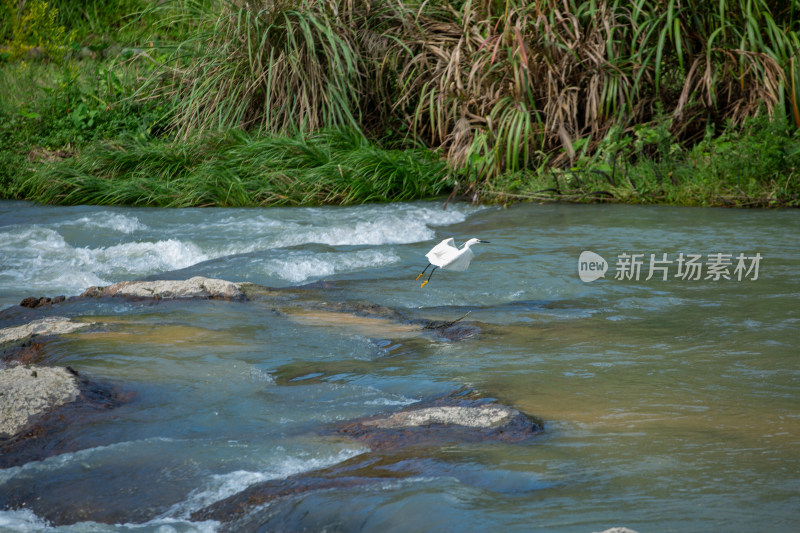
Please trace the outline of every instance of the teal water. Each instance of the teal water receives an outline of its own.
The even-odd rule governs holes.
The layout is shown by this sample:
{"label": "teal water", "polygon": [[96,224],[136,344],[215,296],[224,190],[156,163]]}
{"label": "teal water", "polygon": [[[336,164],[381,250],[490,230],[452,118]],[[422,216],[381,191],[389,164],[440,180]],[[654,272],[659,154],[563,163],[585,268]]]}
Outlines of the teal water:
{"label": "teal water", "polygon": [[[254,512],[248,525],[264,530],[391,531],[599,531],[619,525],[639,531],[794,531],[800,515],[800,360],[796,341],[800,325],[800,217],[797,211],[731,210],[625,206],[519,205],[506,209],[422,203],[336,208],[158,210],[39,206],[0,201],[0,309],[15,305],[25,296],[77,295],[88,286],[142,278],[180,279],[199,275],[287,288],[316,282],[308,297],[329,301],[365,301],[392,307],[414,317],[452,320],[465,314],[482,329],[480,335],[455,342],[413,333],[393,323],[375,324],[311,313],[276,313],[262,302],[166,302],[156,305],[95,301],[71,303],[49,311],[103,324],[95,331],[68,335],[46,347],[47,362],[72,366],[86,376],[114,383],[134,394],[134,401],[98,418],[92,425],[58,435],[78,451],[0,471],[0,529],[12,531],[214,531],[217,522],[191,522],[190,513],[260,482],[333,465],[367,452],[362,445],[320,434],[320,426],[392,410],[467,387],[545,421],[545,433],[523,444],[490,442],[443,446],[423,458],[424,474],[371,486],[311,492],[280,500]],[[460,243],[473,236],[486,240],[467,272],[436,272],[424,290],[414,281],[431,246],[451,235]],[[728,280],[676,278],[680,254],[701,254],[705,274],[714,254],[731,254]],[[586,284],[578,276],[578,257],[589,249],[609,262],[606,277]],[[640,279],[614,279],[621,254],[644,254]],[[761,256],[758,273],[736,280],[737,255]],[[647,278],[650,254],[670,260],[667,279]],[[54,526],[47,518],[68,510],[75,523]],[[96,519],[81,520],[84,508]],[[23,499],[25,508],[8,508]]]}

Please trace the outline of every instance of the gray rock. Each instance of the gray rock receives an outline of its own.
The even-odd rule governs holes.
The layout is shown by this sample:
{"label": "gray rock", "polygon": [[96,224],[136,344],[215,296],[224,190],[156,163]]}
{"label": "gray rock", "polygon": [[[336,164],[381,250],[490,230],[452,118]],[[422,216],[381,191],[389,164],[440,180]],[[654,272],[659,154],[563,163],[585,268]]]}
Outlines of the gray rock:
{"label": "gray rock", "polygon": [[460,442],[481,442],[487,440],[522,442],[541,431],[541,425],[517,410],[503,405],[483,403],[480,399],[468,400],[459,392],[459,398],[447,397],[422,406],[412,406],[402,411],[387,415],[380,415],[346,423],[336,430],[338,434],[353,438],[370,448],[370,452],[362,453],[351,459],[330,467],[255,484],[240,492],[193,513],[190,518],[195,521],[216,520],[225,523],[222,530],[231,531],[256,529],[236,522],[254,509],[265,506],[276,499],[302,494],[312,491],[360,488],[364,489],[387,481],[416,476],[429,476],[432,468],[429,460],[430,448]]}
{"label": "gray rock", "polygon": [[12,436],[27,427],[36,416],[61,405],[74,401],[80,393],[77,378],[65,368],[55,367],[34,367],[18,366],[0,370],[0,437]]}
{"label": "gray rock", "polygon": [[244,299],[245,295],[236,284],[223,280],[197,276],[186,280],[129,281],[120,282],[106,287],[92,287],[83,292],[82,297],[124,297],[136,299],[216,299],[235,300]]}
{"label": "gray rock", "polygon": [[24,325],[0,329],[0,344],[8,342],[17,341],[33,335],[48,335],[67,334],[79,329],[84,328],[92,324],[88,322],[75,322],[65,317],[49,317],[33,321]]}
{"label": "gray rock", "polygon": [[476,406],[446,406],[430,407],[413,410],[403,411],[393,414],[386,418],[364,421],[362,425],[386,429],[416,427],[437,424],[455,425],[473,428],[491,428],[500,426],[510,419],[520,414],[516,409],[500,405],[480,405]]}
{"label": "gray rock", "polygon": [[479,442],[489,440],[498,440],[508,442],[522,442],[542,431],[542,424],[517,410],[507,406],[475,400],[451,398],[444,398],[425,405],[413,406],[394,413],[367,417],[343,424],[336,429],[337,434],[350,437],[366,445],[373,451],[385,451],[421,446],[438,446],[455,442]]}

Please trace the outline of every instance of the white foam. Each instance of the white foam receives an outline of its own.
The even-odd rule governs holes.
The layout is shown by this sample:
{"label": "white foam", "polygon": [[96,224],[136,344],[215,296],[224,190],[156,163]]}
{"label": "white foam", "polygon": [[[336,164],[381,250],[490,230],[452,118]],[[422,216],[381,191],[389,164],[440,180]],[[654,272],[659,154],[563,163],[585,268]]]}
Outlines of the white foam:
{"label": "white foam", "polygon": [[[186,520],[181,520],[169,518],[159,518],[140,524],[119,524],[112,526],[108,526],[108,532],[120,532],[133,531],[137,532],[142,530],[151,531],[154,533],[212,533],[217,531],[221,524],[216,521],[210,521],[194,522]],[[92,529],[89,531],[106,531],[99,529]],[[101,527],[105,525],[97,524]]]}
{"label": "white foam", "polygon": [[82,522],[70,525],[54,527],[47,521],[39,517],[30,509],[0,511],[0,531],[4,531],[23,533],[33,532],[88,533],[110,533],[151,531],[155,533],[212,533],[218,530],[221,524],[215,521],[190,522],[192,521],[170,518],[160,518],[139,524],[128,523],[122,524],[110,524],[91,522]]}
{"label": "white foam", "polygon": [[343,220],[332,220],[320,226],[312,216],[315,223],[299,229],[277,240],[276,246],[290,246],[308,243],[316,243],[332,245],[372,245],[414,243],[429,240],[435,237],[435,233],[429,226],[445,225],[463,222],[467,216],[464,212],[457,210],[448,211],[426,207],[416,207],[399,209],[395,206],[372,206],[355,212],[350,216],[345,216]]}
{"label": "white foam", "polygon": [[58,232],[49,228],[35,225],[25,227],[13,226],[0,233],[0,247],[4,250],[10,248],[14,249],[19,248],[24,248],[33,245],[46,249],[63,249],[66,245],[65,241]]}
{"label": "white foam", "polygon": [[390,406],[404,406],[412,404],[417,402],[418,400],[411,399],[400,397],[403,399],[377,398],[379,399],[370,400],[363,402],[367,405]]}
{"label": "white foam", "polygon": [[185,268],[203,261],[210,259],[197,245],[173,239],[154,242],[141,242],[127,243],[89,251],[90,255],[90,262],[97,266],[101,272],[123,271],[129,275],[138,276],[152,273]]}
{"label": "white foam", "polygon": [[379,397],[363,402],[367,405],[394,406],[404,406],[419,402],[419,400],[411,398],[398,394],[390,394],[390,398],[385,396],[386,392],[371,386],[367,386],[366,389]]}
{"label": "white foam", "polygon": [[267,372],[263,370],[256,367],[252,366],[249,371],[249,377],[254,381],[264,382],[270,384],[275,384],[275,380],[273,376]]}
{"label": "white foam", "polygon": [[70,246],[57,231],[46,227],[32,226],[0,233],[0,251],[2,255],[0,262],[0,287],[25,287],[30,290],[58,293],[69,292],[79,292],[92,285],[106,285],[113,281],[138,277],[154,273],[184,268],[210,258],[198,246],[172,239],[150,242],[132,242],[106,247],[91,248]]}
{"label": "white foam", "polygon": [[281,278],[294,283],[302,282],[309,279],[333,275],[342,272],[351,272],[359,269],[377,267],[399,262],[400,258],[393,253],[374,250],[369,249],[342,253],[327,252],[314,254],[309,252],[288,252],[284,258],[267,259],[261,263],[260,268],[264,273]]}
{"label": "white foam", "polygon": [[274,211],[280,216],[268,215],[238,214],[202,224],[201,231],[211,234],[223,232],[234,237],[220,251],[220,255],[232,255],[307,244],[322,244],[334,246],[399,244],[427,241],[435,237],[433,227],[463,222],[469,214],[482,208],[461,206],[444,210],[438,207],[402,204],[339,208],[306,208]]}
{"label": "white foam", "polygon": [[321,228],[310,226],[277,239],[273,245],[283,247],[311,243],[325,244],[334,246],[341,245],[369,245],[396,244],[431,240],[436,233],[420,221],[411,221],[394,218],[390,220],[382,220],[378,222],[364,221],[349,225]]}
{"label": "white foam", "polygon": [[0,511],[0,531],[30,532],[46,530],[49,526],[48,522],[38,517],[29,509],[21,509],[17,510],[12,510]]}
{"label": "white foam", "polygon": [[277,479],[282,479],[299,473],[327,467],[342,462],[362,453],[366,449],[343,449],[335,454],[316,458],[296,457],[287,457],[268,470],[258,472],[239,470],[224,474],[212,475],[203,487],[192,491],[185,501],[172,506],[162,517],[187,518],[194,512],[238,493],[257,483]]}
{"label": "white foam", "polygon": [[75,220],[70,220],[54,224],[55,227],[68,226],[79,226],[88,230],[103,229],[107,229],[124,234],[130,234],[137,231],[146,230],[147,226],[140,221],[137,217],[109,211],[100,211],[90,216],[85,216]]}
{"label": "white foam", "polygon": [[20,475],[48,472],[68,467],[77,462],[90,462],[92,456],[109,452],[114,453],[125,453],[124,450],[128,448],[141,449],[143,445],[154,443],[174,442],[174,439],[163,437],[154,437],[146,439],[133,441],[126,441],[84,449],[74,452],[69,452],[49,457],[43,460],[29,462],[22,465],[4,469],[0,469],[0,485]]}

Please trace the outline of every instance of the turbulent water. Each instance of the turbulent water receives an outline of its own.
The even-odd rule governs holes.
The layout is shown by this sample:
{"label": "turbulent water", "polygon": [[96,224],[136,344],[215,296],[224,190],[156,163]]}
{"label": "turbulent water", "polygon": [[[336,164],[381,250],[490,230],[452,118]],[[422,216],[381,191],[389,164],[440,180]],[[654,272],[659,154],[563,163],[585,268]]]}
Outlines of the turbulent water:
{"label": "turbulent water", "polygon": [[[544,421],[545,432],[525,444],[489,442],[445,446],[415,459],[425,466],[422,475],[368,486],[313,491],[278,500],[258,511],[253,521],[267,530],[491,531],[495,530],[591,532],[622,525],[638,531],[795,531],[800,517],[800,362],[796,343],[800,324],[800,214],[796,211],[731,210],[617,206],[519,205],[507,209],[422,203],[336,208],[204,209],[177,210],[39,206],[0,201],[0,308],[11,307],[27,296],[77,295],[87,287],[131,279],[183,279],[197,275],[283,287],[311,284],[312,298],[379,303],[414,317],[453,320],[466,314],[481,330],[477,336],[457,341],[410,334],[405,330],[274,313],[269,306],[238,302],[166,302],[155,305],[97,300],[68,303],[41,313],[87,318],[105,325],[98,331],[74,333],[46,346],[47,363],[73,366],[85,376],[116,384],[135,399],[86,427],[60,435],[74,451],[0,471],[0,531],[214,531],[219,522],[192,522],[191,513],[255,484],[333,465],[367,452],[360,444],[324,435],[319,429],[334,422],[394,411],[418,401],[468,388]],[[492,242],[474,247],[476,257],[467,272],[437,271],[425,289],[414,279],[426,264],[424,253],[439,240],[453,235],[458,243],[475,236]],[[587,275],[607,264],[605,276],[589,283],[579,277],[579,258],[584,250],[599,254]],[[70,525],[52,525],[53,516],[75,516]],[[83,508],[104,520],[82,521]]]}

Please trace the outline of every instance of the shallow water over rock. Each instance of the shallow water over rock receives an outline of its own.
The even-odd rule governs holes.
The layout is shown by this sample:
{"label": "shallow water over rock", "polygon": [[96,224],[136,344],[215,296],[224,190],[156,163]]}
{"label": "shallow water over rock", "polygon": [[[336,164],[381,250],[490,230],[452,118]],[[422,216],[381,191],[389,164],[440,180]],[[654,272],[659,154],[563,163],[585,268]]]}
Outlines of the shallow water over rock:
{"label": "shallow water over rock", "polygon": [[[797,354],[800,213],[793,211],[743,211],[621,206],[523,205],[505,209],[420,203],[348,208],[167,210],[40,206],[0,201],[0,329],[58,315],[87,326],[59,336],[28,340],[37,364],[67,366],[125,396],[107,409],[86,411],[81,423],[55,428],[48,443],[59,443],[58,454],[0,470],[0,529],[27,531],[287,530],[518,531],[591,532],[623,525],[637,531],[699,530],[714,531],[794,530],[800,507],[800,365]],[[369,420],[398,420],[443,398],[509,407],[528,420],[542,421],[544,431],[525,439],[478,438],[469,429],[440,426],[452,414],[424,417],[431,431],[365,424]],[[239,283],[246,299],[73,298],[88,288],[132,280],[189,280],[197,275]],[[467,272],[437,271],[424,290],[414,281],[431,246],[448,236],[486,239]],[[580,253],[589,249],[609,262],[605,278],[585,284],[578,275]],[[248,507],[232,523],[207,510],[259,493],[261,505]],[[701,254],[701,280],[678,277],[679,255]],[[625,255],[642,254],[639,276],[615,280]],[[706,278],[717,254],[729,254],[728,279]],[[737,256],[761,257],[757,279],[752,270],[736,273]],[[63,296],[66,301],[31,308],[15,307],[24,299]]]}

